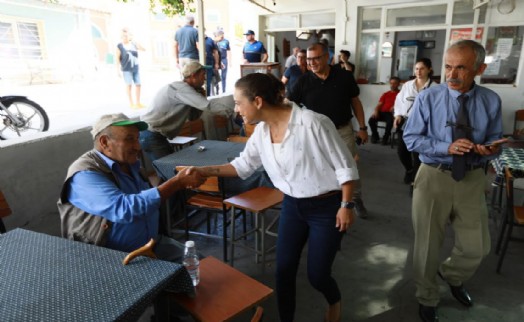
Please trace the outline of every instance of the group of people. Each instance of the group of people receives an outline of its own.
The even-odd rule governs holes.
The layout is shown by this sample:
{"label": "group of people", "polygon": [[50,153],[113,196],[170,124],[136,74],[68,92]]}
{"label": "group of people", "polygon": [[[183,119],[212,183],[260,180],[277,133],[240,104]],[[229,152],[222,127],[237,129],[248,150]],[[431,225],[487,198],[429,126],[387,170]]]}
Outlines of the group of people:
{"label": "group of people", "polygon": [[380,139],[378,131],[378,122],[382,121],[386,124],[382,140],[382,144],[386,146],[389,142],[392,129],[396,129],[398,141],[397,152],[399,159],[405,170],[403,182],[410,185],[410,194],[413,190],[413,182],[416,174],[421,163],[417,152],[408,150],[404,141],[403,135],[407,120],[411,113],[413,108],[416,96],[422,91],[432,86],[439,85],[432,78],[433,74],[432,61],[427,58],[421,58],[416,61],[414,68],[414,78],[404,83],[399,91],[400,83],[399,77],[390,77],[390,90],[386,92],[380,97],[379,102],[376,107],[368,122],[372,132],[372,143],[377,143]]}
{"label": "group of people", "polygon": [[[140,121],[134,121],[121,114],[103,116],[93,127],[94,149],[83,155],[69,167],[59,202],[63,236],[125,251],[141,246],[151,238],[161,240],[157,250],[166,259],[161,247],[168,247],[171,260],[180,255],[180,243],[158,234],[159,204],[178,190],[197,186],[210,176],[236,176],[247,178],[262,165],[275,186],[285,194],[280,217],[276,265],[276,292],[280,321],[294,321],[296,305],[296,276],[302,250],[308,244],[307,272],[311,285],[325,297],[327,304],[325,322],[342,321],[341,291],[330,270],[344,234],[355,220],[354,210],[359,210],[357,158],[356,136],[365,144],[368,138],[359,91],[352,73],[329,66],[329,49],[320,42],[307,47],[306,59],[308,70],[286,94],[283,83],[270,74],[254,73],[241,78],[235,84],[234,98],[236,110],[247,124],[258,124],[240,156],[227,164],[187,168],[156,188],[150,188],[141,173],[138,155],[141,148],[149,153],[143,139],[159,128],[147,117]],[[438,321],[437,307],[439,300],[437,275],[447,282],[453,295],[465,306],[471,306],[473,302],[463,283],[471,277],[490,248],[486,204],[484,200],[484,163],[501,152],[497,145],[487,145],[502,138],[501,104],[500,97],[492,91],[476,84],[473,79],[486,69],[484,47],[474,41],[466,40],[452,44],[445,53],[446,83],[432,86],[422,82],[412,85],[416,95],[403,131],[403,140],[408,151],[417,152],[422,163],[414,180],[412,219],[415,233],[413,264],[419,315],[423,321]],[[178,93],[197,92],[204,83],[204,66],[193,61],[183,68],[187,84],[176,84],[167,89]],[[451,255],[441,263],[438,258],[447,222],[455,230],[455,244]],[[175,133],[179,120],[173,119],[163,124]],[[354,117],[360,127],[355,134],[351,123]],[[203,94],[197,110],[204,108],[206,99]],[[170,113],[167,104],[164,113]]]}

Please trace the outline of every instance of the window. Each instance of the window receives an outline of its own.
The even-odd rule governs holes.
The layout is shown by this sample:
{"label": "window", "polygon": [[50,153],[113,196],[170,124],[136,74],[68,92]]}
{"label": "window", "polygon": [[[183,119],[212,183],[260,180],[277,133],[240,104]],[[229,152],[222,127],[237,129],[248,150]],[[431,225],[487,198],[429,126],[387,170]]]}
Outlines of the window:
{"label": "window", "polygon": [[358,67],[357,82],[362,83],[369,83],[377,81],[377,71],[379,52],[379,33],[366,33],[362,35],[360,43],[360,54],[359,58]]}
{"label": "window", "polygon": [[0,21],[0,58],[17,59],[42,59],[42,48],[39,29],[37,23],[17,21],[10,22],[6,21]]}
{"label": "window", "polygon": [[523,26],[507,26],[503,27],[492,27],[488,29],[487,41],[485,46],[486,50],[486,59],[487,67],[481,78],[481,83],[484,84],[490,83],[495,84],[514,84],[515,82],[521,52],[524,30]]}
{"label": "window", "polygon": [[372,29],[376,29],[380,28],[381,17],[381,13],[382,9],[380,8],[365,8],[361,10],[361,15],[362,19],[361,22],[361,26],[362,30]]}
{"label": "window", "polygon": [[389,9],[387,11],[387,27],[404,26],[414,26],[442,24],[446,23],[446,11],[447,7],[446,3],[441,5],[423,6]]}

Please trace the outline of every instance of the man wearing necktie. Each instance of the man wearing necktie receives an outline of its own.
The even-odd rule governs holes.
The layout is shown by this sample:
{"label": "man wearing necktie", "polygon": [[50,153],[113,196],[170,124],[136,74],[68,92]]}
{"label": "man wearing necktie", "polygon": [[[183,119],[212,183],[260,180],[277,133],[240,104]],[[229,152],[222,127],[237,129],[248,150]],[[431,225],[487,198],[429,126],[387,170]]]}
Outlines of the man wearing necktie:
{"label": "man wearing necktie", "polygon": [[[423,321],[438,321],[437,307],[440,298],[437,275],[449,285],[452,295],[463,305],[468,307],[474,304],[463,284],[475,273],[483,258],[490,251],[490,239],[487,220],[488,216],[484,193],[485,181],[484,165],[499,154],[502,134],[501,105],[500,97],[493,91],[475,84],[474,78],[482,74],[486,67],[484,47],[472,40],[461,40],[450,46],[445,56],[446,83],[426,89],[417,96],[403,136],[408,149],[419,153],[422,164],[414,181],[412,216],[415,235],[413,258],[416,295],[419,305],[419,315]],[[439,254],[448,224],[454,231],[455,240],[451,254],[441,263]],[[496,141],[496,145],[486,146]]]}

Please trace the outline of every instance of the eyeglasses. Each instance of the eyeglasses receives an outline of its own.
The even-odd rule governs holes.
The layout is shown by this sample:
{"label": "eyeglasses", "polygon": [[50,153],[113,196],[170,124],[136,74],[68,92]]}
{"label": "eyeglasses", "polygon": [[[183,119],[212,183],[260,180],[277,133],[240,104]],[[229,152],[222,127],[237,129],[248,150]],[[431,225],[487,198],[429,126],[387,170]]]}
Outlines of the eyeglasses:
{"label": "eyeglasses", "polygon": [[319,63],[318,62],[322,59],[321,58],[325,56],[327,54],[322,54],[322,55],[314,57],[307,57],[306,59],[308,63],[315,62]]}

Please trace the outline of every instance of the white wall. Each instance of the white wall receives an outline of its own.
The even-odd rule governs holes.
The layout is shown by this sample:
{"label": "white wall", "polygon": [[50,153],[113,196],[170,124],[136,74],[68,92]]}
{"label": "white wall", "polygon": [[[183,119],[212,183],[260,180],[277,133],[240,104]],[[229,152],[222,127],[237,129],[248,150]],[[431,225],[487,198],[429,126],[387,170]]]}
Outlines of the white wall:
{"label": "white wall", "polygon": [[77,131],[46,137],[42,139],[14,144],[0,148],[0,188],[14,213],[3,220],[8,230],[18,227],[24,227],[28,229],[55,235],[59,234],[60,224],[56,204],[68,166],[82,154],[93,147],[93,142],[89,132],[90,126]]}

